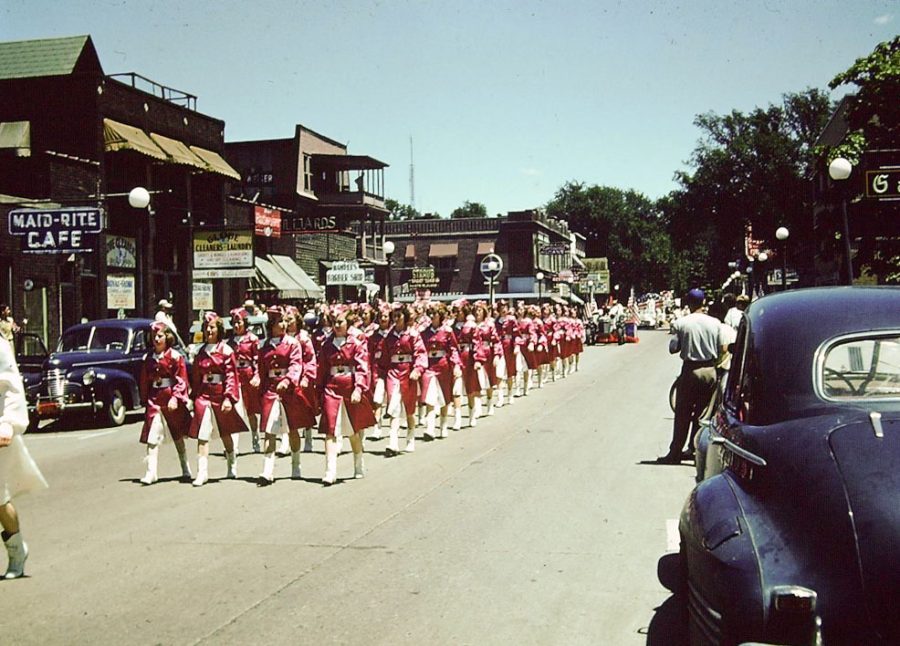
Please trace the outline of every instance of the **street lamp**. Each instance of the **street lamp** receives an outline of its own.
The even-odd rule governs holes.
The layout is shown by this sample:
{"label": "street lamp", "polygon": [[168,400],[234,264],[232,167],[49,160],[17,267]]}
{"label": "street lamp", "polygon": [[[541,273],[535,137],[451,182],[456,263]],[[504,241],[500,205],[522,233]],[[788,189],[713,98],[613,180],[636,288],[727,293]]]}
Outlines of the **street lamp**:
{"label": "street lamp", "polygon": [[490,292],[489,297],[490,307],[493,311],[494,305],[495,279],[500,267],[497,261],[493,260],[490,260],[485,264],[489,274],[489,288]]}
{"label": "street lamp", "polygon": [[786,291],[787,282],[786,279],[786,242],[789,236],[789,230],[785,227],[781,226],[776,231],[776,238],[781,242],[782,246],[781,254],[782,256],[782,291]]}
{"label": "street lamp", "polygon": [[590,307],[588,309],[587,313],[590,314],[592,313],[595,305],[594,300],[594,280],[588,280],[588,287]]}
{"label": "street lamp", "polygon": [[538,281],[539,296],[539,305],[542,305],[542,283],[544,276],[543,272],[538,271],[534,278]]}
{"label": "street lamp", "polygon": [[386,257],[387,264],[386,299],[388,303],[392,303],[392,255],[395,250],[395,244],[389,240],[383,243],[383,250]]}
{"label": "street lamp", "polygon": [[[842,186],[841,190],[842,202],[843,230],[845,258],[847,267],[847,272],[848,284],[853,285],[853,279],[852,256],[851,250],[847,209],[846,188]],[[844,182],[850,177],[853,167],[851,163],[845,158],[838,157],[831,161],[829,165],[829,175],[833,181]]]}

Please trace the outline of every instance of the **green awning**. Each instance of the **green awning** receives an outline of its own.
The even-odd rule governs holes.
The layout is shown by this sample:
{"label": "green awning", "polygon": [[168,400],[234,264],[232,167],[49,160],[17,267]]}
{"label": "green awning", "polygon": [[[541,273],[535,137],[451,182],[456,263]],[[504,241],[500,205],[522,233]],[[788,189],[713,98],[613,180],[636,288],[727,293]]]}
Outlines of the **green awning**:
{"label": "green awning", "polygon": [[110,152],[129,150],[163,161],[167,161],[168,157],[164,151],[160,149],[144,131],[138,128],[106,118],[103,120],[105,151]]}
{"label": "green awning", "polygon": [[31,155],[30,127],[30,121],[16,121],[12,122],[0,122],[0,149],[14,149],[16,155],[22,157],[27,157]]}

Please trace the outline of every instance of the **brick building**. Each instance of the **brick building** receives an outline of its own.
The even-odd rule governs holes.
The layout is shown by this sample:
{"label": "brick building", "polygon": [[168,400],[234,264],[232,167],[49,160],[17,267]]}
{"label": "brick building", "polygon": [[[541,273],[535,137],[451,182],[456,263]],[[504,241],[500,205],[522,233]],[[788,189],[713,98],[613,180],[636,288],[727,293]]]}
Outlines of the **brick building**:
{"label": "brick building", "polygon": [[[51,240],[39,249],[26,249],[28,235],[11,239],[6,226],[0,237],[0,267],[4,296],[20,318],[26,310],[31,328],[44,333],[51,344],[65,327],[79,320],[114,316],[120,311],[129,316],[152,315],[158,298],[174,299],[176,324],[186,330],[192,311],[194,274],[192,241],[203,231],[219,231],[227,225],[249,228],[244,209],[226,205],[230,184],[241,178],[224,159],[224,122],[196,111],[196,96],[156,83],[137,74],[106,75],[89,35],[66,38],[0,43],[0,192],[5,196],[0,212],[6,221],[10,210],[23,208],[100,209],[100,233],[73,230],[81,246],[75,249],[61,247],[48,230],[36,229],[32,238]],[[150,209],[132,208],[127,196],[134,187],[145,187],[151,195]],[[222,281],[215,287],[221,302],[229,286]]]}
{"label": "brick building", "polygon": [[395,295],[408,299],[414,298],[424,273],[434,277],[428,290],[431,297],[440,300],[452,300],[461,296],[484,297],[489,290],[481,270],[481,262],[487,254],[495,253],[504,265],[495,283],[495,295],[524,300],[536,300],[542,295],[548,299],[577,302],[579,298],[574,292],[581,292],[576,283],[584,258],[584,237],[569,230],[566,222],[547,217],[540,209],[514,212],[495,218],[423,219],[387,222],[384,226],[385,239],[393,242],[395,251],[390,259]]}

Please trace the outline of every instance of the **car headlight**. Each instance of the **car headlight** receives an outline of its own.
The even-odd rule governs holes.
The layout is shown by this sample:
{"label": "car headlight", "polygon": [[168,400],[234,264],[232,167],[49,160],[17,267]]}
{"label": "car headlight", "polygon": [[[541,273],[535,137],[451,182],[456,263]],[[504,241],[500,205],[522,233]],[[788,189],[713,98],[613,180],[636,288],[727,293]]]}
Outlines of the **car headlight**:
{"label": "car headlight", "polygon": [[89,370],[83,374],[83,384],[88,385],[92,384],[95,380],[96,376],[95,372],[93,370]]}

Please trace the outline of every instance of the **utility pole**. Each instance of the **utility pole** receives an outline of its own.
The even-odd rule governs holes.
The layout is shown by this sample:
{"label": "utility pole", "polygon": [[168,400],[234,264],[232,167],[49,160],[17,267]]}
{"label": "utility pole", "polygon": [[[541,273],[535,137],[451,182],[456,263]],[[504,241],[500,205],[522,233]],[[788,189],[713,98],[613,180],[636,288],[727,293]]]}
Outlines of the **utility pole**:
{"label": "utility pole", "polygon": [[410,205],[414,210],[415,206],[414,172],[413,149],[413,140],[411,135],[410,138],[410,158],[409,179],[410,201]]}

